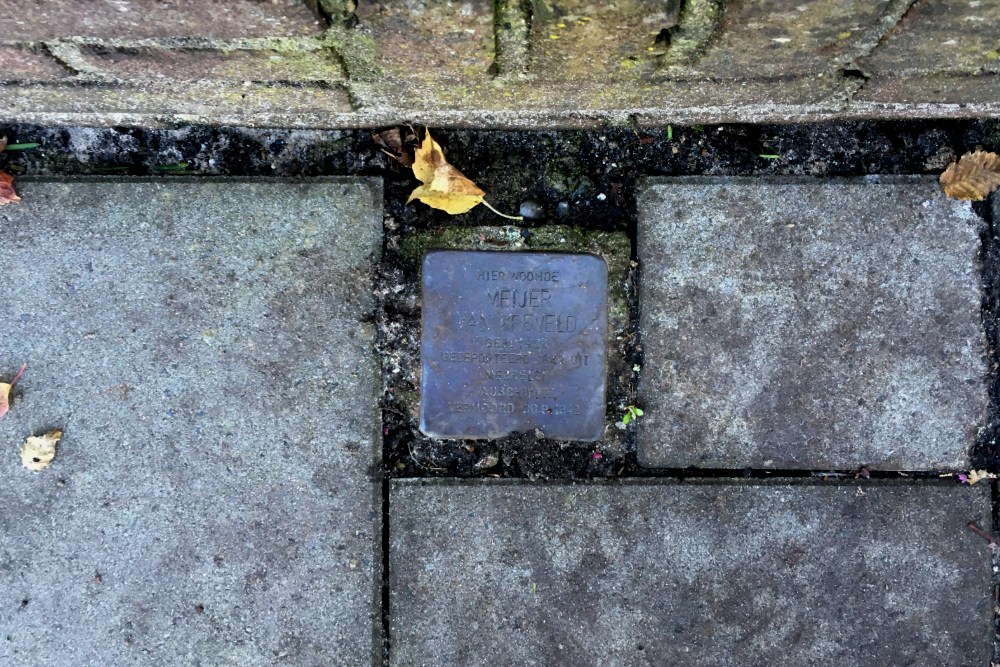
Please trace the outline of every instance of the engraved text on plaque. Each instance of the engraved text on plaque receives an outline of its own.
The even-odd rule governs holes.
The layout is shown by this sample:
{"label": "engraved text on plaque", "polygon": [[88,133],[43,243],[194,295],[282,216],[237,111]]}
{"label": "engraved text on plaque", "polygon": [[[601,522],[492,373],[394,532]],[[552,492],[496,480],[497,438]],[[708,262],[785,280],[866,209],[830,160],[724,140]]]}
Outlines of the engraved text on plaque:
{"label": "engraved text on plaque", "polygon": [[599,440],[605,429],[606,334],[607,326],[607,264],[595,255],[521,252],[434,251],[425,256],[423,266],[421,431],[435,438],[495,438],[518,432],[539,430],[546,438],[589,441]]}

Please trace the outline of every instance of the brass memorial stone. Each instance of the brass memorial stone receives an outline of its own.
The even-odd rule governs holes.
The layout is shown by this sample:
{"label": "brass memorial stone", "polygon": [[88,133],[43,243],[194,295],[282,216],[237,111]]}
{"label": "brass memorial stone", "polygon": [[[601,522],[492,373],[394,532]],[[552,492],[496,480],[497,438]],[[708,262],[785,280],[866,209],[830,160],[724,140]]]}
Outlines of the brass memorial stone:
{"label": "brass memorial stone", "polygon": [[605,407],[608,268],[604,260],[594,255],[520,252],[432,251],[423,258],[421,430],[430,437],[465,439],[497,438],[517,432],[537,432],[550,439],[596,441],[605,429]]}

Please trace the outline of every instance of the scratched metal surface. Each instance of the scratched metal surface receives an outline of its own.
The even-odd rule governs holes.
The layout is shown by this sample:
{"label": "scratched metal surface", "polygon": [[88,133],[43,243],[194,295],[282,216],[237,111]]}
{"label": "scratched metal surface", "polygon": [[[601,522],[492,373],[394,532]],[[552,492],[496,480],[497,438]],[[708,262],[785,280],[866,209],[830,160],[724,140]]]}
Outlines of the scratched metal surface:
{"label": "scratched metal surface", "polygon": [[601,437],[605,428],[606,342],[607,336],[607,265],[601,257],[585,254],[509,252],[433,251],[424,257],[423,270],[421,431],[434,438],[493,439],[516,432],[537,431],[552,439],[594,441]]}

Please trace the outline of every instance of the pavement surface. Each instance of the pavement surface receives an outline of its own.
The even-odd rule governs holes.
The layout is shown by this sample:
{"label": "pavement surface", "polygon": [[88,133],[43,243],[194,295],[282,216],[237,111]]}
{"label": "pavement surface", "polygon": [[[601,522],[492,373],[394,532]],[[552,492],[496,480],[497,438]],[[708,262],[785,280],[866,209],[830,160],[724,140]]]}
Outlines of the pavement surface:
{"label": "pavement surface", "polygon": [[98,3],[83,13],[74,0],[2,0],[0,10],[7,28],[0,42],[0,110],[5,121],[48,124],[169,126],[181,122],[266,127],[349,128],[411,123],[486,128],[534,128],[681,123],[768,122],[862,118],[964,118],[1000,116],[1000,51],[995,26],[1000,23],[1000,0],[953,2],[946,0],[780,0],[775,2],[623,0],[612,3],[569,0],[527,1],[391,0],[353,3],[342,0],[217,0],[210,11],[198,0],[124,0]]}
{"label": "pavement surface", "polygon": [[392,664],[400,666],[495,665],[739,666],[989,665],[993,614],[991,549],[965,526],[970,520],[986,526],[991,519],[988,488],[903,484],[866,484],[638,483],[528,486],[516,483],[405,480],[392,483],[390,574],[393,649]]}
{"label": "pavement surface", "polygon": [[[639,196],[640,332],[644,346],[637,454],[644,465],[721,468],[939,470],[921,481],[892,474],[745,480],[734,476],[565,483],[506,480],[386,480],[382,469],[373,277],[382,249],[382,185],[377,179],[18,179],[22,203],[0,208],[0,332],[0,380],[30,363],[0,428],[7,452],[0,468],[0,665],[398,666],[543,665],[989,665],[994,652],[995,557],[987,535],[994,531],[990,482],[957,483],[986,414],[988,391],[981,309],[980,218],[968,204],[943,199],[928,178],[800,179],[683,178],[646,180]],[[53,464],[37,473],[21,466],[19,443],[55,427],[65,431]]]}
{"label": "pavement surface", "polygon": [[[362,178],[298,181],[155,180],[20,181],[21,204],[0,209],[0,316],[2,377],[29,362],[10,413],[0,421],[0,609],[0,664],[28,667],[138,665],[365,665],[376,661],[381,645],[381,494],[373,476],[380,457],[376,403],[377,362],[373,355],[371,275],[381,251],[381,182]],[[58,427],[65,432],[53,464],[39,473],[23,469],[17,449],[26,437]]]}
{"label": "pavement surface", "polygon": [[655,467],[929,470],[966,469],[989,403],[987,351],[981,320],[980,235],[984,223],[967,202],[946,199],[934,177],[847,180],[695,179],[652,179],[639,194],[638,257],[642,264],[641,325],[645,355],[639,397],[647,415],[639,424],[639,462]]}

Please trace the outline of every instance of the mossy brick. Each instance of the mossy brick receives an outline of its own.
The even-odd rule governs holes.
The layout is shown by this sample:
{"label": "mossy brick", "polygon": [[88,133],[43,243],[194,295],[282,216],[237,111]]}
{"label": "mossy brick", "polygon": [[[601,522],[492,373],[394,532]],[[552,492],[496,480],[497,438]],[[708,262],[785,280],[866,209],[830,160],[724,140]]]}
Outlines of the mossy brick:
{"label": "mossy brick", "polygon": [[161,80],[196,81],[260,82],[279,81],[300,83],[307,82],[319,82],[330,83],[343,81],[344,75],[340,61],[327,49],[307,51],[280,51],[264,49],[221,51],[206,49],[177,49],[85,47],[81,49],[81,57],[93,68],[111,77],[131,81]]}
{"label": "mossy brick", "polygon": [[15,83],[31,83],[44,81],[48,82],[61,80],[71,76],[71,72],[61,65],[53,58],[40,49],[16,46],[0,46],[0,82]]}
{"label": "mossy brick", "polygon": [[[789,78],[814,78],[822,74],[830,75],[877,42],[877,36],[890,27],[882,22],[886,11],[893,3],[889,0],[820,0],[807,3],[785,1],[767,4],[757,3],[727,3],[715,33],[704,48],[704,54],[688,64],[671,70],[672,77],[713,77],[731,80]],[[670,65],[668,56],[664,63]]]}
{"label": "mossy brick", "polygon": [[1000,40],[997,27],[1000,23],[1000,3],[972,1],[958,4],[938,1],[914,3],[898,23],[888,33],[880,45],[861,64],[866,73],[891,77],[921,75],[965,75],[1000,74]]}
{"label": "mossy brick", "polygon": [[647,78],[656,65],[656,52],[663,49],[655,40],[669,18],[663,11],[668,3],[657,0],[629,0],[613,3],[595,3],[582,0],[558,0],[535,3],[530,36],[530,73],[532,81],[557,84],[569,81],[594,92],[610,83],[637,82]]}
{"label": "mossy brick", "polygon": [[640,331],[644,355],[638,395],[646,416],[639,422],[637,452],[642,465],[665,467],[925,470],[966,469],[988,407],[985,335],[981,324],[980,231],[984,223],[967,203],[947,199],[934,177],[872,177],[861,179],[786,179],[708,178],[650,179],[639,189],[638,254],[640,265]]}
{"label": "mossy brick", "polygon": [[19,88],[16,96],[9,98],[11,111],[45,107],[50,115],[63,123],[82,123],[88,119],[100,119],[100,125],[119,125],[123,123],[162,125],[170,121],[191,124],[213,124],[234,126],[313,127],[317,117],[330,113],[350,113],[354,108],[345,89],[339,86],[288,86],[265,83],[251,84],[217,81],[182,82],[140,81],[127,86],[98,87],[94,86],[71,87],[54,85],[38,85]]}
{"label": "mossy brick", "polygon": [[322,24],[303,0],[215,0],[209,3],[202,0],[130,0],[119,2],[89,2],[84,6],[75,0],[48,0],[44,2],[17,0],[0,0],[0,16],[4,17],[4,39],[24,41],[49,40],[71,37],[87,37],[109,39],[196,37],[223,39],[247,37],[268,37],[317,34],[322,33]]}
{"label": "mossy brick", "polygon": [[393,480],[390,490],[390,630],[393,666],[420,665],[592,665],[705,667],[835,665],[839,667],[989,665],[993,636],[992,552],[988,543],[966,527],[970,521],[983,528],[991,524],[990,491],[982,485],[841,482],[812,484],[643,482],[571,484],[526,484],[513,481]]}
{"label": "mossy brick", "polygon": [[384,93],[391,97],[405,93],[407,89],[416,88],[431,94],[437,86],[453,87],[457,84],[466,85],[489,80],[488,69],[492,63],[495,43],[493,29],[493,3],[489,0],[462,2],[454,0],[424,0],[416,1],[390,0],[377,3],[359,3],[355,14],[375,45],[375,59],[388,78]]}
{"label": "mossy brick", "polygon": [[908,75],[886,72],[873,74],[854,98],[861,103],[870,104],[876,109],[903,108],[908,106],[913,109],[912,116],[919,116],[917,109],[925,108],[929,105],[947,105],[959,116],[976,117],[975,107],[1000,99],[1000,76],[992,75],[977,76],[921,75]]}
{"label": "mossy brick", "polygon": [[[373,472],[381,453],[377,407],[378,364],[374,356],[372,273],[381,253],[381,182],[371,179],[259,180],[171,179],[18,181],[21,204],[0,209],[0,257],[9,278],[0,285],[0,376],[28,361],[13,407],[0,423],[0,507],[0,664],[28,667],[59,665],[275,665],[372,665],[380,644],[381,502]],[[56,427],[65,433],[49,468],[36,474],[23,468],[16,447],[26,436]]]}

